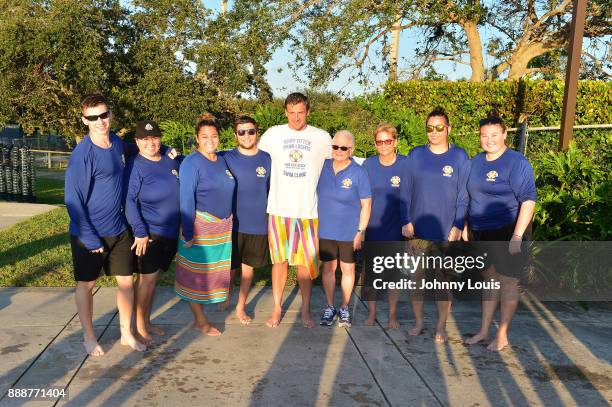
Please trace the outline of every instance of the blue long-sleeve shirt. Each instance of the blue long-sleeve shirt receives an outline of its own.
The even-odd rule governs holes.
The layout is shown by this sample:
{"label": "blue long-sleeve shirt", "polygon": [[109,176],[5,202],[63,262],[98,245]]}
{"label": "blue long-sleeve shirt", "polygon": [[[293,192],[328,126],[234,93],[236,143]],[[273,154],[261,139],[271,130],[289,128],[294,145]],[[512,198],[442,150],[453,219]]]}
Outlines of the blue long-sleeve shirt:
{"label": "blue long-sleeve shirt", "polygon": [[507,147],[505,152],[495,160],[487,162],[485,153],[478,153],[472,160],[467,187],[470,196],[469,215],[469,226],[475,230],[492,230],[501,228],[516,221],[521,203],[530,200],[535,201],[537,197],[533,170],[530,164],[522,154]]}
{"label": "blue long-sleeve shirt", "polygon": [[89,251],[104,247],[101,238],[120,235],[127,227],[125,218],[122,212],[123,182],[123,171],[125,166],[123,141],[111,132],[110,137],[111,147],[106,149],[96,146],[87,135],[75,148],[70,158],[65,177],[65,202],[70,218],[69,233],[79,239]]}
{"label": "blue long-sleeve shirt", "polygon": [[402,186],[406,199],[408,211],[408,221],[413,224],[416,237],[433,241],[446,241],[452,227],[463,228],[468,205],[468,197],[466,187],[467,178],[469,174],[469,158],[466,152],[461,148],[451,144],[447,152],[440,154],[434,154],[427,145],[415,147],[410,153],[407,161],[404,179]]}
{"label": "blue long-sleeve shirt", "polygon": [[193,239],[193,225],[196,214],[196,210],[209,213],[218,218],[224,219],[230,216],[232,212],[232,201],[235,185],[235,181],[223,157],[217,156],[217,161],[211,161],[197,151],[187,155],[181,166],[180,177],[180,201],[181,223],[184,238],[187,242]]}
{"label": "blue long-sleeve shirt", "polygon": [[407,210],[405,200],[401,193],[401,184],[405,175],[404,167],[406,162],[406,157],[401,155],[396,155],[396,160],[392,165],[386,166],[381,164],[379,156],[375,155],[367,158],[362,165],[368,172],[371,187],[372,197],[372,205],[370,219],[366,232],[366,239],[377,241],[398,241],[403,239],[401,231],[402,226],[407,223]]}
{"label": "blue long-sleeve shirt", "polygon": [[159,161],[153,161],[139,155],[133,160],[129,161],[125,171],[126,175],[126,196],[125,209],[126,217],[136,237],[144,237],[151,234],[155,234],[171,239],[177,238],[180,221],[179,194],[179,162],[163,155]]}

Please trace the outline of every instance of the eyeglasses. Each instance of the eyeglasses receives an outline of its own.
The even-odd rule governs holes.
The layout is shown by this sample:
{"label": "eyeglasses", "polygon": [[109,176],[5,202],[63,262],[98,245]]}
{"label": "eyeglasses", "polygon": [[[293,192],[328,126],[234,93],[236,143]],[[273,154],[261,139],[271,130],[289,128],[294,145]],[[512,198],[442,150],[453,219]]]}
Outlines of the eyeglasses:
{"label": "eyeglasses", "polygon": [[378,146],[382,146],[383,144],[388,146],[392,144],[394,140],[395,139],[388,139],[384,140],[375,140],[375,144]]}
{"label": "eyeglasses", "polygon": [[110,114],[111,114],[109,110],[98,115],[93,115],[83,116],[85,119],[91,122],[96,122],[99,118],[103,120],[109,118]]}
{"label": "eyeglasses", "polygon": [[256,135],[257,133],[257,129],[251,128],[252,129],[238,130],[236,132],[238,136],[243,136],[248,134],[250,136]]}
{"label": "eyeglasses", "polygon": [[448,127],[448,125],[444,124],[439,124],[437,125],[427,125],[426,127],[426,131],[427,133],[431,133],[435,131],[440,132],[444,130],[444,129]]}
{"label": "eyeglasses", "polygon": [[345,146],[332,145],[332,149],[334,150],[338,150],[338,149],[344,152],[345,152],[352,148],[351,147]]}

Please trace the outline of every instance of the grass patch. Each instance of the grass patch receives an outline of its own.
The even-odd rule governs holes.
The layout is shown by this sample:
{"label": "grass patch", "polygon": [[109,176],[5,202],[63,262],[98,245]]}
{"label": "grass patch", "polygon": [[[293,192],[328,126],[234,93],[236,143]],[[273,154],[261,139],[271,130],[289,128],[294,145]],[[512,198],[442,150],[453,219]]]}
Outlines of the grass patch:
{"label": "grass patch", "polygon": [[[0,232],[0,286],[7,287],[39,286],[43,287],[70,287],[74,285],[72,262],[68,231],[69,218],[65,208],[59,208],[20,223],[7,230]],[[271,266],[255,270],[254,285],[270,285]],[[173,285],[175,272],[173,263],[170,269],[162,275],[159,285]],[[114,278],[103,277],[98,280],[98,285],[105,286],[116,286]],[[287,285],[296,284],[295,270],[290,268]]]}
{"label": "grass patch", "polygon": [[64,204],[64,181],[59,179],[41,178],[37,178],[36,183],[36,187],[35,194],[37,203],[48,204]]}

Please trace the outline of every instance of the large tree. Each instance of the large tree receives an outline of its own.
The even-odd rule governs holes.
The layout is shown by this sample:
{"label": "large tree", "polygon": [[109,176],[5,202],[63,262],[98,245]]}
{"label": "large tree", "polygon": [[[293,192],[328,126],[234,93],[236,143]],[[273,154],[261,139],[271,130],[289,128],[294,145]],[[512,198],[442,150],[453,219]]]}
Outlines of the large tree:
{"label": "large tree", "polygon": [[125,68],[123,56],[123,42],[126,25],[125,14],[118,0],[97,1],[93,0],[68,1],[54,0],[46,1],[0,0],[0,101],[0,122],[11,122],[19,124],[28,132],[35,127],[60,129],[71,135],[77,135],[83,131],[78,106],[82,94],[96,90],[107,89],[122,75]]}
{"label": "large tree", "polygon": [[[552,67],[541,66],[544,58],[562,54],[568,43],[572,11],[572,0],[500,0],[490,1],[468,0],[307,0],[299,2],[281,0],[270,2],[283,7],[284,16],[292,16],[291,29],[292,46],[298,67],[305,70],[312,84],[322,84],[343,72],[352,69],[356,77],[366,80],[372,71],[388,72],[392,79],[397,71],[397,40],[399,32],[408,29],[419,39],[415,57],[404,70],[411,76],[418,76],[440,61],[448,61],[469,66],[471,71],[470,80],[475,81],[504,77],[514,79],[537,72],[550,71]],[[587,9],[586,38],[597,40],[605,48],[609,46],[609,37],[612,33],[608,0],[590,0]],[[608,54],[600,48],[599,53]]]}

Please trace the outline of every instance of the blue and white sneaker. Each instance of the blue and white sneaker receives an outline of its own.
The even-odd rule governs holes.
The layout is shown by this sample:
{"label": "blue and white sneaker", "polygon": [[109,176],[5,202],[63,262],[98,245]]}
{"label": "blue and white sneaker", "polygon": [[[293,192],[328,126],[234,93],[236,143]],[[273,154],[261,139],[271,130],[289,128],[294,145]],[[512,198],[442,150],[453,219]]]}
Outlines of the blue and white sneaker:
{"label": "blue and white sneaker", "polygon": [[325,326],[332,326],[336,318],[337,314],[336,309],[332,306],[327,305],[323,310],[322,317],[321,315],[320,325]]}
{"label": "blue and white sneaker", "polygon": [[339,327],[343,327],[350,328],[351,326],[351,317],[349,312],[347,308],[339,308],[338,311],[338,325]]}

